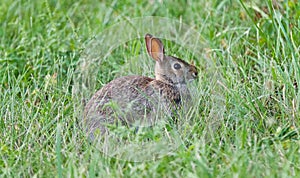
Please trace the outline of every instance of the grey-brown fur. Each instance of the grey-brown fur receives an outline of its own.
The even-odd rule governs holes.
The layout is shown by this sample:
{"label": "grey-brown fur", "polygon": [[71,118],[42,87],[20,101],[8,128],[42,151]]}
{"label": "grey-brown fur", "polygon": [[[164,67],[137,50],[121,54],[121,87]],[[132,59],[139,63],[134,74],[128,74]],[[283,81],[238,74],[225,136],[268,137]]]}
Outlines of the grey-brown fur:
{"label": "grey-brown fur", "polygon": [[[137,122],[145,124],[154,124],[157,115],[163,112],[169,115],[181,107],[183,98],[190,98],[189,92],[186,86],[187,81],[191,81],[197,77],[197,71],[195,66],[191,65],[180,59],[170,56],[165,56],[162,42],[158,39],[148,34],[145,37],[147,50],[150,56],[156,61],[155,70],[155,79],[142,76],[126,76],[118,78],[110,82],[94,94],[86,106],[84,113],[85,124],[89,135],[93,137],[96,130],[99,129],[101,134],[108,133],[106,124],[115,124],[130,125]],[[175,63],[177,68],[180,64],[180,69],[175,69]]]}

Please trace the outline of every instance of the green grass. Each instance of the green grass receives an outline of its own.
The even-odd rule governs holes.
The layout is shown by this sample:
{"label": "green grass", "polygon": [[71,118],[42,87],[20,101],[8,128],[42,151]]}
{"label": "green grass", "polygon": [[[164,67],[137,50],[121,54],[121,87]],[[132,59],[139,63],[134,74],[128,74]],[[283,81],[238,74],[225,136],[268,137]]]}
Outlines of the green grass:
{"label": "green grass", "polygon": [[[299,92],[300,72],[299,55],[300,37],[300,6],[297,1],[289,0],[279,3],[279,9],[270,1],[218,1],[189,1],[153,3],[149,1],[124,1],[102,2],[91,0],[82,0],[70,2],[56,1],[17,1],[7,0],[0,3],[0,177],[92,177],[96,176],[127,177],[296,177],[300,176]],[[72,93],[73,86],[77,82],[74,78],[80,62],[80,57],[92,39],[107,28],[119,22],[140,16],[156,16],[172,18],[183,22],[193,27],[205,39],[201,59],[195,59],[200,69],[200,79],[195,82],[195,106],[184,116],[191,132],[183,141],[182,145],[170,155],[158,160],[134,163],[109,158],[102,154],[90,144],[81,127],[82,104]],[[153,63],[149,62],[129,64],[130,57],[144,50],[143,40],[134,40],[121,45],[99,66],[99,72],[95,73],[96,83],[89,90],[89,95],[109,81],[118,76],[136,73],[153,76]],[[189,59],[195,57],[187,50],[180,50],[180,45],[164,39],[168,53]],[[202,62],[204,58],[216,65],[217,81],[211,82],[211,74]],[[261,11],[262,17],[258,15],[257,11]]]}

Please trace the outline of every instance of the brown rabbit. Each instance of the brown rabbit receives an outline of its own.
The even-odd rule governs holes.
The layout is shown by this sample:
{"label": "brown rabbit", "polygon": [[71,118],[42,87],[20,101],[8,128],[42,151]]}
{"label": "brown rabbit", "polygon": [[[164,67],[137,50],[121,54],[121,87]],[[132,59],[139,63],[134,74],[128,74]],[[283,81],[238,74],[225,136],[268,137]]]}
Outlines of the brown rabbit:
{"label": "brown rabbit", "polygon": [[165,113],[170,116],[175,111],[182,106],[184,98],[190,98],[190,94],[187,88],[187,81],[194,80],[197,76],[197,72],[196,67],[178,58],[165,55],[163,45],[160,39],[156,38],[149,34],[145,34],[146,47],[149,55],[156,61],[155,68],[155,79],[143,76],[127,76],[118,78],[110,82],[94,94],[86,106],[84,113],[86,127],[88,132],[92,139],[96,130],[99,130],[101,134],[108,133],[107,124],[113,124],[120,123],[123,125],[142,124],[141,122],[149,124],[153,124],[159,113]]}

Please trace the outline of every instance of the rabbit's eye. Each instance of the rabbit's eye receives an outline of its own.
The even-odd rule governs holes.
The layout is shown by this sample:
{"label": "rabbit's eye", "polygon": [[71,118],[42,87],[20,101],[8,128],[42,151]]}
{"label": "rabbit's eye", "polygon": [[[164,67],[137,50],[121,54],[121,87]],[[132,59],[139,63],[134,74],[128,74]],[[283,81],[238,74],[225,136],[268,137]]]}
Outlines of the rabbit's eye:
{"label": "rabbit's eye", "polygon": [[176,69],[177,70],[181,68],[181,65],[179,63],[175,63],[174,65],[174,69]]}
{"label": "rabbit's eye", "polygon": [[197,72],[193,72],[192,75],[195,77],[197,77],[198,73]]}

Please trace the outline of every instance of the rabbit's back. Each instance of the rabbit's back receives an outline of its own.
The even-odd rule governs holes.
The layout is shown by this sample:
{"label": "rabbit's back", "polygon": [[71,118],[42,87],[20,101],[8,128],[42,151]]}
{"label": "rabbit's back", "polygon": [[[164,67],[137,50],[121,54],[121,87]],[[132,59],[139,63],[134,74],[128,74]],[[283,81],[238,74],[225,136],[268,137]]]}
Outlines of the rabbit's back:
{"label": "rabbit's back", "polygon": [[181,101],[180,94],[176,86],[157,80],[148,77],[140,76],[126,76],[115,79],[96,92],[87,104],[85,108],[85,117],[89,128],[93,130],[93,126],[97,127],[101,126],[100,131],[104,132],[102,124],[113,124],[117,121],[125,125],[133,123],[137,121],[142,121],[145,117],[149,121],[161,111],[168,113],[173,109],[180,105]]}
{"label": "rabbit's back", "polygon": [[114,107],[111,105],[117,104],[116,108],[117,107],[121,108],[125,108],[129,103],[140,96],[139,92],[143,91],[144,89],[153,79],[148,77],[136,76],[124,76],[111,81],[95,93],[87,104],[85,108],[85,115],[89,115],[93,114],[95,115],[110,116],[112,111],[111,107]]}

